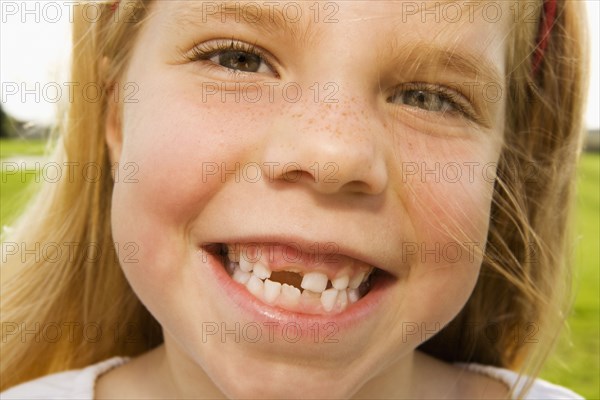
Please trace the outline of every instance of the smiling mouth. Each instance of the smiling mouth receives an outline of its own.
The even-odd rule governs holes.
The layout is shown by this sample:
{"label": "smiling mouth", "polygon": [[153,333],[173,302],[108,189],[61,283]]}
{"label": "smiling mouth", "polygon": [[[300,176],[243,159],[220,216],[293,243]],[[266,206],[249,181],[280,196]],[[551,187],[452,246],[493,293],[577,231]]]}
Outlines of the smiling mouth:
{"label": "smiling mouth", "polygon": [[253,296],[263,303],[289,311],[310,314],[339,314],[364,297],[371,289],[376,281],[375,277],[384,273],[384,271],[358,260],[336,254],[310,254],[302,253],[288,246],[277,244],[228,244],[223,243],[210,246],[211,252],[219,258],[223,267],[231,279],[244,287]]}

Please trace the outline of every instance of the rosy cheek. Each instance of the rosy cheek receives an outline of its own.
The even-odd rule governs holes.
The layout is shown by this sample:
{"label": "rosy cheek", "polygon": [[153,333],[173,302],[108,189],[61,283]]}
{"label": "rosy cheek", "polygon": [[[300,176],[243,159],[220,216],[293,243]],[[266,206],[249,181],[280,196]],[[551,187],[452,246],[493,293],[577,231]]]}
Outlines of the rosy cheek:
{"label": "rosy cheek", "polygon": [[[260,117],[250,106],[236,107],[213,99],[205,104],[191,93],[180,96],[167,95],[167,102],[158,94],[158,89],[125,114],[125,143],[120,164],[133,163],[137,169],[136,178],[139,184],[118,186],[116,190],[123,193],[124,200],[144,209],[150,216],[163,217],[171,225],[182,225],[197,213],[226,180],[235,177],[235,167],[252,148],[253,140],[261,132]],[[158,115],[144,120],[143,116],[156,114],[156,110],[162,110]],[[172,120],[171,115],[177,115],[177,120]]]}
{"label": "rosy cheek", "polygon": [[[180,95],[171,94],[164,88],[146,87],[144,100],[137,104],[126,106],[124,116],[124,145],[119,163],[120,169],[113,196],[113,234],[116,241],[134,243],[138,250],[136,263],[126,263],[121,260],[125,271],[138,290],[153,292],[166,290],[169,283],[176,283],[177,275],[190,256],[190,238],[188,229],[190,225],[220,191],[225,181],[235,177],[234,171],[236,164],[248,158],[262,129],[260,123],[265,119],[250,106],[232,106],[221,101],[199,102],[191,90]],[[132,166],[136,173],[131,177],[130,170]],[[177,120],[169,117],[177,114]]]}
{"label": "rosy cheek", "polygon": [[[488,179],[484,179],[471,164],[466,165],[458,158],[444,160],[441,156],[437,155],[439,161],[411,165],[412,175],[406,176],[404,186],[406,208],[415,229],[414,240],[404,244],[403,255],[410,260],[409,264],[415,266],[413,271],[422,274],[437,274],[439,269],[462,269],[469,276],[476,275],[481,261],[487,235],[493,183]],[[476,162],[481,165],[485,164],[484,158]],[[452,165],[452,174],[445,166]],[[429,153],[430,159],[435,159],[436,155]],[[433,280],[431,284],[437,285]],[[436,279],[445,280],[441,277]]]}

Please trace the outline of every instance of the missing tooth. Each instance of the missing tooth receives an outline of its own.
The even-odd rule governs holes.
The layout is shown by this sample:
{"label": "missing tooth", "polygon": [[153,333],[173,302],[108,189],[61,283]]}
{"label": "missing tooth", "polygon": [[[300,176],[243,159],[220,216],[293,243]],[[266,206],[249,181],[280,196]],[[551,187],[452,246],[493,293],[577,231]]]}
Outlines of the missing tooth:
{"label": "missing tooth", "polygon": [[273,271],[269,279],[272,281],[290,285],[302,290],[301,284],[303,277],[299,274],[294,272],[288,271]]}

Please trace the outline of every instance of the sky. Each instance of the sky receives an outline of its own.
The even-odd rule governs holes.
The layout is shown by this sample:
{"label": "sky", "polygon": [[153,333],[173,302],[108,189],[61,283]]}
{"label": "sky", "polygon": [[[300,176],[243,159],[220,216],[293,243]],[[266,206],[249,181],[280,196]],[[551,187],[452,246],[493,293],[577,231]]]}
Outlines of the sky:
{"label": "sky", "polygon": [[[5,111],[19,119],[41,124],[52,124],[59,98],[68,96],[69,86],[64,84],[68,79],[68,62],[70,50],[70,36],[72,4],[67,1],[18,1],[0,0],[0,100]],[[591,75],[586,122],[588,129],[600,129],[600,25],[600,0],[587,0],[591,47]],[[25,101],[21,97],[25,92]],[[30,89],[32,94],[26,94]]]}

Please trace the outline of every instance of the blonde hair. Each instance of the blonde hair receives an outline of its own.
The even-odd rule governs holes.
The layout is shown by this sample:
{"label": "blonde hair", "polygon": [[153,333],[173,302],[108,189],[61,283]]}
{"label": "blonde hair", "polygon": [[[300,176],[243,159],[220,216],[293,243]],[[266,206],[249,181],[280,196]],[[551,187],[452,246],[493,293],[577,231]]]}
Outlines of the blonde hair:
{"label": "blonde hair", "polygon": [[[506,112],[505,144],[501,156],[493,201],[490,227],[482,270],[474,292],[461,313],[437,335],[422,345],[422,350],[436,357],[453,362],[472,362],[526,370],[532,378],[537,375],[549,350],[564,320],[570,268],[567,228],[571,209],[576,160],[581,148],[581,119],[585,86],[585,36],[581,26],[582,12],[580,2],[559,2],[556,19],[541,68],[534,77],[531,66],[538,32],[537,24],[515,23],[507,56],[509,71],[506,77],[509,99]],[[73,99],[60,130],[53,156],[55,162],[95,163],[103,171],[99,179],[89,180],[76,173],[74,179],[44,184],[10,234],[3,238],[2,303],[1,390],[48,373],[81,367],[117,355],[135,356],[162,343],[161,328],[132,291],[120,268],[111,235],[110,218],[112,186],[111,167],[104,135],[108,95],[98,102],[90,102],[80,94]],[[136,34],[146,15],[149,0],[122,0],[116,12],[128,13],[127,18],[115,18],[109,4],[100,4],[102,17],[96,21],[85,20],[81,12],[75,12],[72,82],[99,82],[108,94],[126,68]],[[97,253],[92,259],[81,250],[62,258],[57,247],[50,245],[42,260],[4,252],[7,243],[34,249],[36,244],[57,243],[96,244]],[[537,331],[535,346],[517,339],[528,333],[527,326]],[[39,340],[49,326],[61,328],[62,334]],[[537,1],[538,17],[542,11],[542,0]],[[491,339],[489,332],[490,326],[498,327]]]}

